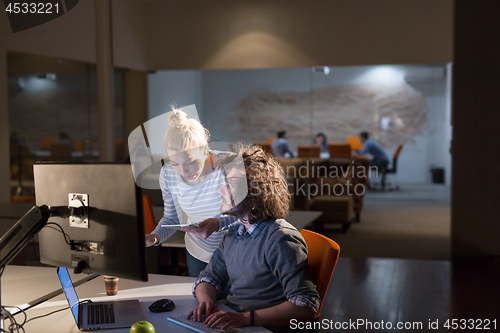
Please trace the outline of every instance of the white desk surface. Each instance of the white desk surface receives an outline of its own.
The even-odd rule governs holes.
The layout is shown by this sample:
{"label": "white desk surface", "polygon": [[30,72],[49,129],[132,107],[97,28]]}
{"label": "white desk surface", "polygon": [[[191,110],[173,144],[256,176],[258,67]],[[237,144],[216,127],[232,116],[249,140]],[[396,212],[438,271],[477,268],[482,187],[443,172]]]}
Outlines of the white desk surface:
{"label": "white desk surface", "polygon": [[[166,318],[171,315],[186,315],[198,304],[191,293],[193,283],[196,278],[150,274],[148,283],[124,279],[120,279],[118,295],[110,297],[106,295],[103,277],[98,277],[76,288],[80,300],[91,298],[94,301],[106,301],[124,299],[139,299],[144,314],[145,320],[151,322],[157,332],[187,333],[192,331],[170,322]],[[19,305],[60,287],[55,268],[11,266],[7,266],[1,280],[2,286],[2,305]],[[79,332],[70,310],[67,309],[46,317],[34,320],[25,325],[26,333],[74,333]],[[28,319],[69,306],[63,294],[58,296],[27,311]],[[177,306],[172,312],[164,313],[152,313],[147,309],[150,304],[160,298],[171,298]],[[246,327],[240,330],[241,333],[270,332],[262,327]],[[96,332],[122,333],[129,333],[130,328],[124,329],[100,330]],[[23,314],[19,314],[15,317],[19,321],[23,321]],[[230,310],[225,305],[219,304],[219,309]]]}
{"label": "white desk surface", "polygon": [[[290,211],[288,216],[285,219],[291,224],[296,227],[299,231],[309,224],[313,222],[322,215],[322,211]],[[185,232],[181,231],[176,231],[174,234],[161,244],[161,246],[166,247],[185,248],[185,242],[184,240]],[[159,206],[153,206],[153,211],[155,216],[156,222],[160,220],[163,214],[163,207]]]}

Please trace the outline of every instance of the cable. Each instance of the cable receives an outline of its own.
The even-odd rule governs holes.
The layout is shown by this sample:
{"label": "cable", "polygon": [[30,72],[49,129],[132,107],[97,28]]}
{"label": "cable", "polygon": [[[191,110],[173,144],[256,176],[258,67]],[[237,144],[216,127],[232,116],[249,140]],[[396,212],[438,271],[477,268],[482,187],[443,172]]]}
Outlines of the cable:
{"label": "cable", "polygon": [[69,306],[68,306],[64,308],[63,308],[50,312],[50,313],[35,317],[31,318],[24,323],[23,325],[33,320],[45,317],[51,315],[55,313],[60,312],[64,310],[69,309]]}
{"label": "cable", "polygon": [[[27,319],[27,315],[25,311],[21,308],[17,306],[3,306],[1,311],[5,312],[5,315],[10,319],[11,323],[9,326],[9,331],[1,330],[3,332],[10,332],[19,332],[19,330],[22,330],[22,332],[25,332],[23,325],[26,323]],[[22,323],[20,325],[17,321],[10,313],[6,308],[16,308],[20,310],[23,314],[24,315],[24,319]],[[14,327],[16,330],[14,331]]]}
{"label": "cable", "polygon": [[[71,238],[67,235],[62,227],[58,224],[54,222],[50,222],[46,223],[45,227],[50,228],[62,233],[64,237],[65,241],[68,245],[71,245],[70,240],[71,242]],[[50,225],[54,225],[58,227],[59,229],[59,230],[55,228],[50,226]]]}
{"label": "cable", "polygon": [[8,318],[10,320],[10,324],[8,330],[9,331],[0,328],[0,331],[3,332],[10,333],[14,333],[25,332],[23,325],[26,323],[21,324],[17,323],[16,319],[11,315],[9,311],[7,311],[2,305],[1,311],[2,315],[4,318]]}
{"label": "cable", "polygon": [[[30,321],[48,316],[58,312],[60,312],[70,308],[69,306],[51,312],[43,315],[34,317],[27,320],[27,315],[25,311],[21,308],[17,306],[2,306],[1,310],[2,314],[5,318],[10,320],[10,324],[7,330],[0,328],[0,332],[7,333],[21,333],[19,332],[25,333],[24,325]],[[11,308],[16,308],[20,310],[24,316],[24,320],[20,325],[17,321],[6,308],[8,307]],[[78,304],[84,303],[88,303],[93,302],[88,299],[86,300],[81,300]]]}
{"label": "cable", "polygon": [[[23,313],[24,317],[23,324],[22,322],[21,326],[25,324],[27,320],[27,316],[26,311],[18,306],[3,306],[3,308],[15,308],[19,309],[20,312]],[[19,314],[20,313],[16,313],[15,315]]]}
{"label": "cable", "polygon": [[[68,305],[67,307],[56,310],[49,313],[31,318],[27,320],[26,321],[26,317],[25,320],[21,325],[16,324],[23,330],[24,333],[24,328],[23,326],[27,323],[36,319],[42,318],[65,310],[70,308]],[[93,302],[89,299],[85,300],[79,301],[78,305],[84,303],[88,303]]]}

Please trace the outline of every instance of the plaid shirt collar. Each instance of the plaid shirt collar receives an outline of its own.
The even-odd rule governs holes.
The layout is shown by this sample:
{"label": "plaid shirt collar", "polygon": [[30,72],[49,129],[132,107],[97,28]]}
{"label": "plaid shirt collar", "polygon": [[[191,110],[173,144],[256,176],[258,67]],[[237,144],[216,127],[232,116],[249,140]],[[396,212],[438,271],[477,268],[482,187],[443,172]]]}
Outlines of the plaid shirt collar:
{"label": "plaid shirt collar", "polygon": [[247,236],[257,237],[258,235],[265,226],[267,222],[256,222],[251,225],[249,229],[246,229],[244,225],[242,223],[237,231],[237,235],[240,237],[249,237]]}

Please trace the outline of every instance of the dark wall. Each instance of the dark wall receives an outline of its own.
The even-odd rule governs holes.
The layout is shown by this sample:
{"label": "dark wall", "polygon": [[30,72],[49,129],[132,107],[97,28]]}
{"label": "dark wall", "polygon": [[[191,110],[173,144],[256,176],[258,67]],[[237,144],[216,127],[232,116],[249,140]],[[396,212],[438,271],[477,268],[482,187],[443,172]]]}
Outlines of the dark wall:
{"label": "dark wall", "polygon": [[500,232],[499,202],[500,178],[499,172],[500,160],[500,46],[500,0],[457,0],[455,4],[454,39],[453,107],[452,184],[452,258],[457,259],[500,256],[500,243],[498,239]]}

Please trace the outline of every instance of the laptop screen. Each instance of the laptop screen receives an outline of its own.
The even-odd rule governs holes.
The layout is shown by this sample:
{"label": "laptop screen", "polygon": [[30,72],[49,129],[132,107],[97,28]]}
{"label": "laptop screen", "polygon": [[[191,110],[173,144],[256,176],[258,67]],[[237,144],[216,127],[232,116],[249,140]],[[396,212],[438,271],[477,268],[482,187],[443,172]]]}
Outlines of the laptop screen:
{"label": "laptop screen", "polygon": [[67,299],[74,317],[76,322],[78,323],[78,306],[79,300],[75,290],[69,274],[67,268],[59,267],[58,270],[58,276]]}

